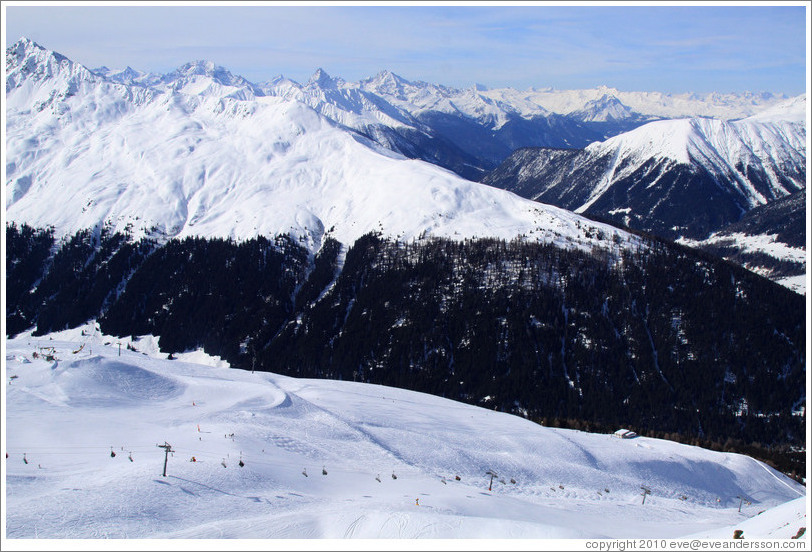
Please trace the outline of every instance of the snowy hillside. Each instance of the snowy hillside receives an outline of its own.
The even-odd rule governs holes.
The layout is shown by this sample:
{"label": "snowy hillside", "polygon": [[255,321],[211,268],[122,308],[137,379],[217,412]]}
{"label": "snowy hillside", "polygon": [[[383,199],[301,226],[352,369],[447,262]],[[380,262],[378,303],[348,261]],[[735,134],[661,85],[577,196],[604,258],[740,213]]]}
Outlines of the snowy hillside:
{"label": "snowy hillside", "polygon": [[587,236],[600,228],[610,237],[618,232],[556,208],[541,205],[505,192],[470,182],[428,163],[404,158],[329,120],[296,99],[258,95],[256,87],[212,64],[192,63],[163,78],[165,89],[113,83],[77,64],[26,40],[11,47],[8,62],[6,219],[39,227],[54,226],[58,236],[107,224],[118,230],[130,229],[136,236],[152,233],[165,237],[208,236],[243,238],[288,233],[315,250],[327,234],[347,245],[370,230],[407,239],[425,234],[451,237],[494,236],[508,239],[540,229],[556,231],[564,240],[586,248],[607,243]]}
{"label": "snowy hillside", "polygon": [[754,121],[770,122],[779,121],[788,121],[800,123],[805,123],[807,120],[807,105],[806,94],[803,94],[786,100],[747,118],[747,120]]}
{"label": "snowy hillside", "polygon": [[[719,453],[651,438],[619,439],[613,436],[542,427],[521,418],[414,392],[359,383],[300,379],[190,363],[208,359],[194,352],[175,360],[157,358],[154,340],[145,338],[133,342],[103,337],[91,325],[46,337],[21,336],[7,341],[6,356],[6,527],[8,538],[561,538],[681,537],[700,533],[729,538],[734,528],[744,528],[746,538],[792,536],[806,523],[804,488],[763,464],[746,456]],[[172,447],[163,475],[165,443]],[[643,503],[642,486],[651,489]]]}
{"label": "snowy hillside", "polygon": [[757,273],[774,280],[801,294],[806,294],[806,253],[805,248],[792,247],[778,240],[775,234],[761,235],[754,235],[726,231],[711,235],[708,239],[697,242],[686,240],[681,241],[686,245],[700,248],[710,251],[723,250],[733,250],[740,256],[755,256],[761,259],[765,258],[775,263],[785,263],[800,266],[800,274],[774,276],[770,266],[765,267],[755,263],[742,262],[743,266]]}

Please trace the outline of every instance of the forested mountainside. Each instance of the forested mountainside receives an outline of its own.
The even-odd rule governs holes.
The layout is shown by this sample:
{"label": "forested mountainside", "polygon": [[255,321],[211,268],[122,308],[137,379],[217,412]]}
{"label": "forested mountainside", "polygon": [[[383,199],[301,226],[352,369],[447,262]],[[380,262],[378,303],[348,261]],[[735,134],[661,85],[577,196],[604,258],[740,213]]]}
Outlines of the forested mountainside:
{"label": "forested mountainside", "polygon": [[[729,225],[702,241],[686,243],[722,258],[733,261],[775,281],[792,282],[803,279],[806,273],[806,189],[748,211],[738,222]],[[799,282],[796,287],[800,290],[805,290],[805,286]]]}
{"label": "forested mountainside", "polygon": [[403,242],[371,233],[361,238],[347,249],[330,238],[315,257],[289,238],[244,240],[188,238],[160,243],[99,230],[56,241],[50,231],[7,225],[7,335],[35,326],[38,334],[71,327],[96,317],[103,332],[116,336],[155,334],[166,353],[200,349],[228,360],[235,367],[300,376],[363,381],[424,391],[533,418],[572,418],[715,439],[734,438],[766,444],[804,443],[805,327],[803,297],[736,266],[675,245],[652,241],[638,248],[586,251],[518,240],[433,238]]}

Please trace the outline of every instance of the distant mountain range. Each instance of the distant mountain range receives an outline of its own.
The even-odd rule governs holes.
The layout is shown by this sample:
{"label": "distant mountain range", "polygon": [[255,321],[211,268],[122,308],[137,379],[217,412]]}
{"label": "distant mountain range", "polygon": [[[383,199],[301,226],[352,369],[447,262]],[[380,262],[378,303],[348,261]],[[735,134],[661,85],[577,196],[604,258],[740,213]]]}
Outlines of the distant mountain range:
{"label": "distant mountain range", "polygon": [[294,99],[308,105],[330,120],[360,133],[388,148],[411,158],[422,159],[450,169],[466,178],[477,180],[500,163],[517,148],[534,146],[581,148],[592,142],[605,139],[655,119],[699,116],[732,119],[753,115],[787,98],[770,94],[666,94],[654,92],[625,92],[606,87],[584,90],[533,89],[522,91],[506,88],[489,89],[481,85],[460,89],[418,81],[410,81],[389,71],[382,71],[373,77],[355,83],[331,76],[320,67],[304,85],[281,76],[265,82],[252,83],[211,62],[199,61],[186,64],[166,75],[136,71],[131,68],[112,70],[104,66],[93,71],[111,82],[201,95],[242,99],[270,96]]}

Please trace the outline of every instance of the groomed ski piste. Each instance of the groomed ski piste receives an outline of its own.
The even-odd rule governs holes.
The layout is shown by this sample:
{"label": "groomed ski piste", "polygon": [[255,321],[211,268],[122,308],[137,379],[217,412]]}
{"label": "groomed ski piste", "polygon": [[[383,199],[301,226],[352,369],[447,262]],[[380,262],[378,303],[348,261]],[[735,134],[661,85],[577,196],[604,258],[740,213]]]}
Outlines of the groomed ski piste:
{"label": "groomed ski piste", "polygon": [[[676,538],[730,539],[738,528],[746,539],[789,539],[808,526],[806,488],[751,457],[642,437],[630,438],[545,427],[522,418],[421,393],[357,382],[305,379],[235,369],[198,351],[166,358],[151,336],[122,339],[101,335],[92,321],[87,326],[45,336],[21,335],[5,341],[4,360],[5,419],[4,506],[6,545],[36,546],[34,539],[89,539],[88,550],[96,546],[91,539],[215,539],[294,539],[326,546],[324,539],[386,539],[395,546],[407,539],[483,539],[457,544],[474,548],[493,539],[511,539],[508,548],[542,548],[553,539]],[[50,549],[60,548],[68,541],[50,541]]]}

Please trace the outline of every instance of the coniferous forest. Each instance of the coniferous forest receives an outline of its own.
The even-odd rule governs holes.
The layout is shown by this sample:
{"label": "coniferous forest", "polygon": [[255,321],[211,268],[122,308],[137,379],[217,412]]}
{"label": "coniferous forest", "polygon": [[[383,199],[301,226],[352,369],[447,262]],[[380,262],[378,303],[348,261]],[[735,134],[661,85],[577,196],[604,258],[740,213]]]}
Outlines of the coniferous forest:
{"label": "coniferous forest", "polygon": [[413,389],[556,424],[601,428],[630,427],[642,433],[721,442],[729,439],[769,447],[804,446],[804,418],[799,408],[805,399],[805,298],[732,264],[653,238],[646,247],[622,252],[567,250],[548,244],[488,239],[457,241],[433,238],[404,243],[369,233],[347,248],[328,237],[315,257],[286,236],[237,242],[225,239],[139,240],[97,229],[57,241],[50,231],[10,225],[7,230],[6,332],[10,337],[30,328],[40,335],[98,319],[102,332],[119,336],[156,334],[165,353],[200,349],[228,360],[236,368],[271,371],[295,376],[352,380]]}

